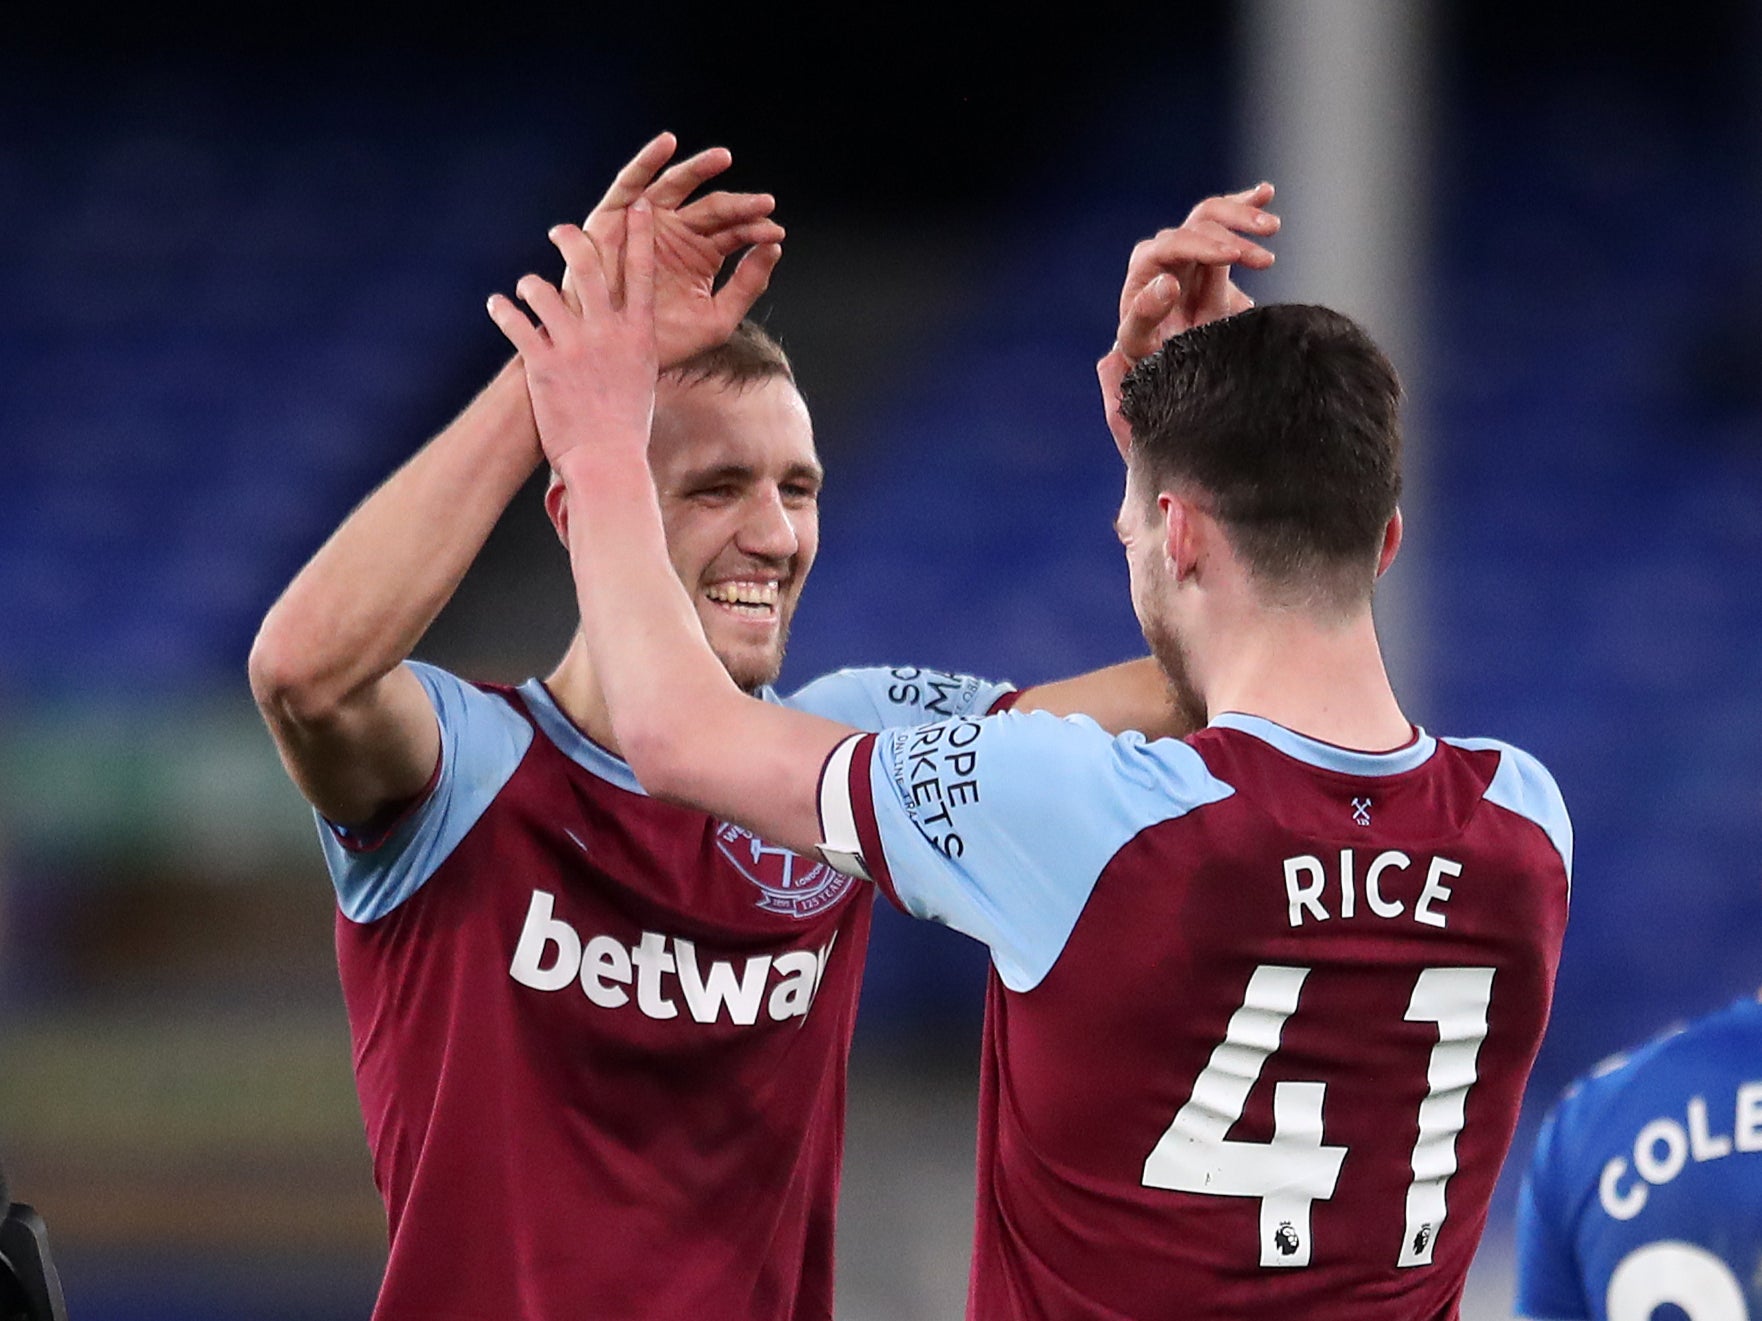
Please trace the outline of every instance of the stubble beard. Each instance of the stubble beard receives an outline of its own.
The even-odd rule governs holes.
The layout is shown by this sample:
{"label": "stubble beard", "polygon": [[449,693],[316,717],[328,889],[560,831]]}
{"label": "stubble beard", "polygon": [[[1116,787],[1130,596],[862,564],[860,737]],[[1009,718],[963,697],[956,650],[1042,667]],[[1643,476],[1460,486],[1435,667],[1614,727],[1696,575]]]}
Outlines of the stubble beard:
{"label": "stubble beard", "polygon": [[1202,729],[1208,722],[1207,706],[1192,677],[1187,645],[1177,630],[1166,620],[1158,616],[1140,621],[1143,634],[1162,672],[1177,713],[1184,723],[1192,730]]}
{"label": "stubble beard", "polygon": [[763,658],[755,658],[751,656],[731,657],[718,652],[717,656],[739,689],[750,696],[754,696],[763,688],[776,682],[780,676],[785,655],[793,608],[785,609],[780,605],[776,644],[769,655]]}

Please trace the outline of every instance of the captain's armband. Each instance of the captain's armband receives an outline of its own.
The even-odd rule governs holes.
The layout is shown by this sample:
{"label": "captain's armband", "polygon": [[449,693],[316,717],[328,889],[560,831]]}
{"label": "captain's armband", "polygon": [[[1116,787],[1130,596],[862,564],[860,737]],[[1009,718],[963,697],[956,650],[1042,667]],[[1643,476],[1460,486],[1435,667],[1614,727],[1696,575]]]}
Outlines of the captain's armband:
{"label": "captain's armband", "polygon": [[851,765],[858,746],[869,735],[853,734],[836,746],[826,761],[820,778],[818,811],[822,841],[816,849],[822,860],[838,871],[865,880],[872,879],[865,863],[851,795]]}

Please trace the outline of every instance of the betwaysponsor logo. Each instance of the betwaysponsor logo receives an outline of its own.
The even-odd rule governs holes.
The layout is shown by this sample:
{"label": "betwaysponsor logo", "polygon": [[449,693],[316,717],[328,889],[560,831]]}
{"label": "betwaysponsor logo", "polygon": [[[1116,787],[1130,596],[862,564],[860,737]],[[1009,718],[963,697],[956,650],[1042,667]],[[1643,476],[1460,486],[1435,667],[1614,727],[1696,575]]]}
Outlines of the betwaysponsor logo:
{"label": "betwaysponsor logo", "polygon": [[576,985],[592,1004],[615,1011],[630,1006],[650,1019],[679,1019],[682,1005],[689,1020],[705,1024],[727,1021],[737,1025],[753,1025],[763,1019],[776,1022],[807,1016],[828,964],[837,936],[818,949],[796,949],[732,959],[707,958],[690,939],[644,930],[633,944],[607,934],[585,935],[555,914],[552,894],[535,889],[510,963],[509,975],[520,984],[538,991],[555,992]]}

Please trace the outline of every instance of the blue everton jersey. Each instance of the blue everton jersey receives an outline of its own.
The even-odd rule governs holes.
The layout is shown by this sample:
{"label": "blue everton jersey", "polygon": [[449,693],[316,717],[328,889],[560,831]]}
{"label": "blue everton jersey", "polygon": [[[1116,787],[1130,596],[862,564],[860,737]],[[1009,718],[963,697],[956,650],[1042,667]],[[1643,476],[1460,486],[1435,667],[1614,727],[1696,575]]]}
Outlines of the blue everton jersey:
{"label": "blue everton jersey", "polygon": [[1607,1064],[1569,1091],[1544,1123],[1522,1192],[1519,1214],[1517,1314],[1556,1321],[1650,1321],[1655,1315],[1692,1321],[1762,1321],[1762,1002],[1748,997]]}

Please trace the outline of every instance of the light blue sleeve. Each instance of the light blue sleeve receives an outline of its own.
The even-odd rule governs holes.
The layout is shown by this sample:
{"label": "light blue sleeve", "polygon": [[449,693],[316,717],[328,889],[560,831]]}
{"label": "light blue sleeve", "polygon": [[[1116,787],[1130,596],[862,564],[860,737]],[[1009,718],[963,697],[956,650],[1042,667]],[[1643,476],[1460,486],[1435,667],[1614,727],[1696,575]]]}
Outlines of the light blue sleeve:
{"label": "light blue sleeve", "polygon": [[975,677],[913,667],[891,668],[856,668],[840,670],[813,681],[784,700],[784,704],[869,732],[963,716],[986,714],[1000,697],[1015,691],[1013,685],[983,680]]}
{"label": "light blue sleeve", "polygon": [[452,852],[511,777],[531,742],[533,727],[505,701],[476,688],[441,669],[418,662],[409,662],[435,709],[441,736],[441,756],[436,781],[427,795],[382,836],[363,844],[320,818],[319,833],[342,913],[351,920],[363,924],[383,917],[416,892]]}
{"label": "light blue sleeve", "polygon": [[1492,750],[1501,753],[1500,765],[1486,792],[1485,799],[1537,824],[1548,837],[1562,858],[1570,893],[1573,859],[1573,829],[1562,795],[1555,781],[1540,761],[1527,752],[1497,740],[1448,738],[1445,742],[1471,750]]}
{"label": "light blue sleeve", "polygon": [[1037,712],[962,719],[884,733],[876,738],[868,778],[877,835],[894,898],[910,914],[949,925],[985,943],[1004,985],[1021,992],[1038,985],[1061,954],[1102,871],[1121,848],[1145,828],[1230,796],[1234,790],[1211,775],[1196,752],[1178,740],[1147,741],[1136,732],[1113,737],[1088,718]]}
{"label": "light blue sleeve", "polygon": [[1544,1123],[1520,1190],[1517,1218],[1517,1258],[1514,1314],[1539,1321],[1583,1321],[1591,1316],[1573,1242],[1573,1228],[1563,1207],[1569,1199],[1563,1198],[1559,1185],[1564,1162],[1561,1110],[1557,1107]]}

